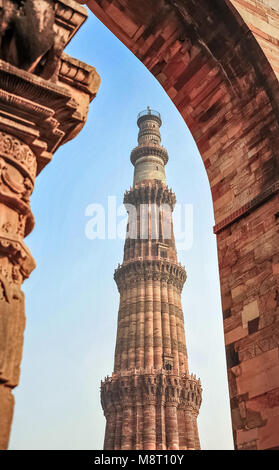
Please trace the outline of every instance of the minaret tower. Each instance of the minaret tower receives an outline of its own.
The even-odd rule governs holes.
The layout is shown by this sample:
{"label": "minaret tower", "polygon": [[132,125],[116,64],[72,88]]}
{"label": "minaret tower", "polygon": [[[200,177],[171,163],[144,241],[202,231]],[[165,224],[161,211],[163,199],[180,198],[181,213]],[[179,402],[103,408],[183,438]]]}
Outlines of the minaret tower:
{"label": "minaret tower", "polygon": [[138,145],[131,153],[131,161],[134,166],[134,178],[133,187],[124,195],[124,203],[129,214],[123,264],[116,269],[114,276],[120,295],[120,301],[113,377],[107,377],[101,385],[101,399],[106,421],[104,450],[194,450],[200,448],[197,424],[197,418],[201,402],[201,387],[200,380],[189,374],[181,297],[181,293],[186,277],[185,269],[178,263],[172,224],[172,213],[176,201],[175,194],[166,186],[165,166],[168,160],[168,152],[161,145],[160,127],[162,123],[159,113],[148,108],[139,114],[137,123],[139,128]]}

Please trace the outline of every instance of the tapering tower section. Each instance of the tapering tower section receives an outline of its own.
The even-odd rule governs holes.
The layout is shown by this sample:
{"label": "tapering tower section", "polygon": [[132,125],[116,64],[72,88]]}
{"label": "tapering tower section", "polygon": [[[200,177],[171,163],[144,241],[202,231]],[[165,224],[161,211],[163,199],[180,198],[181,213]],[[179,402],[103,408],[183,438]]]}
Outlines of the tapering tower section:
{"label": "tapering tower section", "polygon": [[168,160],[168,154],[165,148],[161,146],[160,128],[162,123],[160,114],[148,108],[139,114],[137,123],[139,128],[138,145],[131,153],[131,161],[134,166],[134,178],[133,185],[124,197],[124,203],[129,215],[123,262],[116,270],[114,276],[120,295],[120,301],[113,377],[107,377],[101,385],[101,399],[106,421],[104,450],[176,450],[194,450],[200,448],[197,424],[197,418],[201,402],[201,381],[189,373],[181,298],[181,293],[186,277],[185,269],[178,263],[173,230],[172,215],[176,200],[175,195],[166,185],[165,166]]}

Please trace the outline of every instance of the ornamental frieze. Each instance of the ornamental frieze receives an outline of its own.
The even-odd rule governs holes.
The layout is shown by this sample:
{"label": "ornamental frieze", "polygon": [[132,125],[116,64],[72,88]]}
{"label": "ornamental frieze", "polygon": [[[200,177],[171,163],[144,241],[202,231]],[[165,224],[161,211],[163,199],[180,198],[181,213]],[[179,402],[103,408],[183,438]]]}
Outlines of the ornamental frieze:
{"label": "ornamental frieze", "polygon": [[137,401],[146,404],[162,405],[162,402],[167,405],[183,408],[191,407],[198,413],[201,403],[201,397],[202,391],[200,381],[191,375],[183,377],[174,375],[164,370],[156,371],[152,374],[142,370],[128,371],[124,374],[115,374],[111,377],[107,377],[101,384],[101,397],[102,403],[105,413],[109,411],[112,401],[114,406],[118,406],[122,408],[125,402],[131,406],[135,406]]}
{"label": "ornamental frieze", "polygon": [[168,160],[168,153],[166,149],[161,146],[159,147],[156,145],[150,145],[150,144],[147,146],[139,146],[132,150],[130,159],[131,159],[132,164],[135,165],[136,161],[140,158],[146,156],[157,156],[163,160],[164,164],[167,164]]}
{"label": "ornamental frieze", "polygon": [[125,192],[124,199],[124,204],[130,204],[134,205],[145,204],[155,204],[159,205],[165,204],[170,206],[171,210],[173,210],[176,202],[176,197],[172,190],[165,185],[159,182],[152,181],[147,184],[138,184],[136,185],[128,191]]}
{"label": "ornamental frieze", "polygon": [[14,163],[26,174],[34,181],[36,174],[37,167],[35,154],[30,150],[29,146],[25,144],[15,137],[0,131],[0,156],[5,158]]}
{"label": "ornamental frieze", "polygon": [[184,267],[179,264],[176,264],[169,261],[158,260],[144,261],[132,261],[128,263],[124,263],[115,270],[114,278],[118,286],[119,291],[129,286],[132,279],[136,279],[139,274],[144,277],[144,280],[149,281],[159,281],[172,284],[180,290],[182,289],[186,279],[186,272]]}
{"label": "ornamental frieze", "polygon": [[252,335],[254,336],[249,341],[249,337],[244,339],[237,342],[236,349],[238,353],[239,360],[242,362],[253,358],[265,352],[269,351],[273,349],[278,348],[279,344],[279,326],[277,321],[277,324],[272,324],[264,329]]}

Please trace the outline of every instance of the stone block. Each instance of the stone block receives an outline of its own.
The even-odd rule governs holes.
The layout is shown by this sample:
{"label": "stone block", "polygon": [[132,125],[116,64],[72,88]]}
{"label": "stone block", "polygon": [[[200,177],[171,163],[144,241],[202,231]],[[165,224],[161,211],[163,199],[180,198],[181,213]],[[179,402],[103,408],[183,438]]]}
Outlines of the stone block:
{"label": "stone block", "polygon": [[258,317],[259,315],[258,301],[256,300],[253,301],[243,307],[242,316],[242,320],[243,328],[247,328],[248,326],[248,322]]}

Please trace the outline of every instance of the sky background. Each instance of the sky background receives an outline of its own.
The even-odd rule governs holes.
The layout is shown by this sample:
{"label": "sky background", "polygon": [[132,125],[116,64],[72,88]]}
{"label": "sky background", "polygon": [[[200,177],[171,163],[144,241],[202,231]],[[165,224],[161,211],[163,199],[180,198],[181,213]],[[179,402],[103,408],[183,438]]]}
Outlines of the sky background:
{"label": "sky background", "polygon": [[102,449],[105,423],[100,403],[100,381],[107,375],[112,375],[119,296],[113,277],[114,270],[122,261],[124,240],[88,240],[85,235],[85,226],[89,219],[85,215],[86,206],[93,203],[103,204],[106,210],[109,196],[116,196],[117,206],[122,203],[124,191],[132,185],[133,169],[129,159],[132,148],[137,145],[137,114],[148,106],[162,113],[163,124],[161,130],[163,144],[169,152],[169,162],[166,168],[167,181],[181,204],[193,204],[193,244],[191,249],[177,252],[179,259],[186,268],[188,276],[182,295],[190,370],[202,379],[203,401],[198,422],[202,449],[233,449],[226,372],[216,242],[212,229],[214,222],[212,201],[206,172],[194,141],[182,118],[158,82],[121,42],[90,13],[88,20],[67,48],[67,53],[96,67],[102,81],[97,98],[92,102],[87,124],[78,137],[58,150],[52,161],[38,177],[31,203],[36,222],[35,230],[27,237],[26,242],[37,262],[37,267],[23,287],[26,297],[26,313],[27,319],[20,384],[14,392],[16,403],[9,449]]}

